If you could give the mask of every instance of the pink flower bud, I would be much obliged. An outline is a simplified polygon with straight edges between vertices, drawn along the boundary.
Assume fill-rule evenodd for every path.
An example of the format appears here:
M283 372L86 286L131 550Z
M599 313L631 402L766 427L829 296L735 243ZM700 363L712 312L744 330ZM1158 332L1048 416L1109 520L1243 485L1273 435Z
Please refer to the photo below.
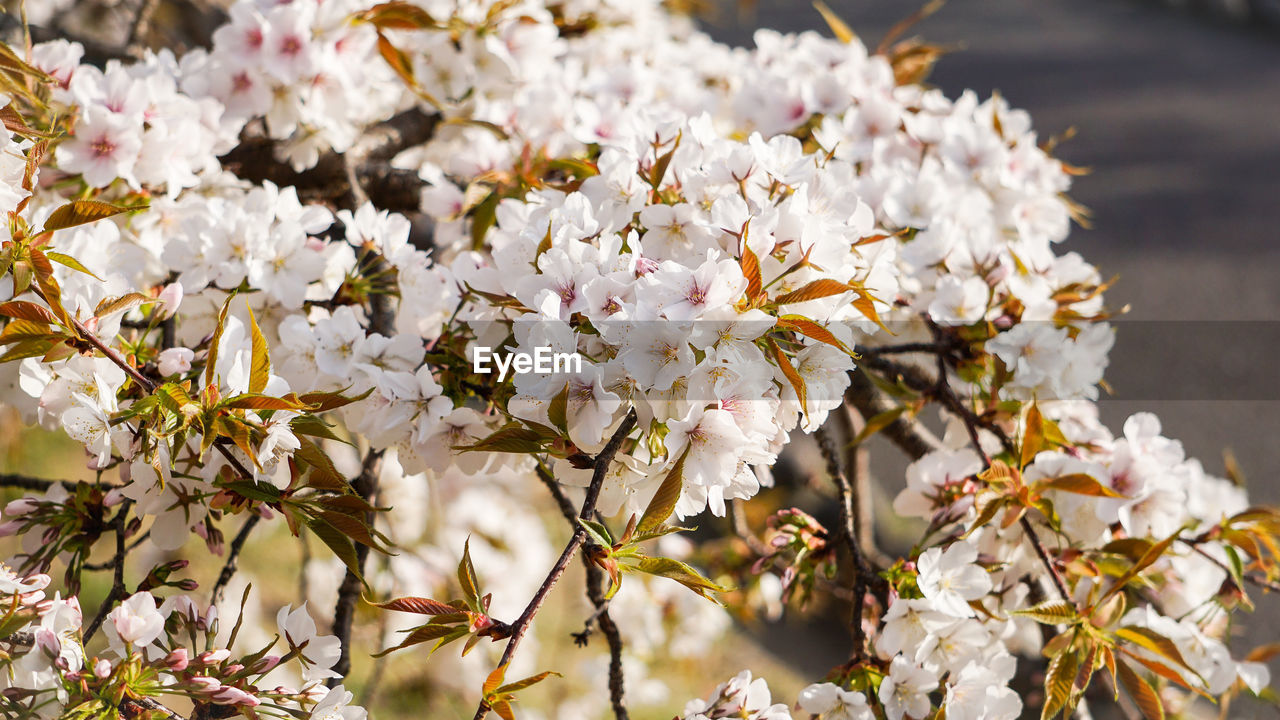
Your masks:
M178 648L168 654L164 661L164 666L173 671L178 672L186 669L189 663L189 655L186 648Z
M111 663L105 659L99 659L94 666L94 675L100 679L105 679L111 675L112 670Z
M103 507L113 507L121 503L125 498L120 488L113 488L104 495L103 502ZM121 467L126 468L131 466L125 462Z
M8 516L23 515L27 514L38 508L39 501L34 498L28 497L23 497L7 504L4 509L3 514Z
M193 350L185 347L177 347L167 349L161 352L158 358L158 368L161 375L167 376L189 372L191 364L195 354Z
M222 689L222 684L217 678L205 676L198 676L187 679L192 688L195 692L212 694L217 692Z
M280 656L271 655L267 655L256 662L251 669L251 674L263 674L268 672L275 668L281 660Z
M56 633L46 629L41 628L35 632L35 645L41 651L50 659L57 659L61 652L61 643Z
M211 699L217 704L228 705L239 705L251 707L256 706L261 703L257 698L239 689L232 687L224 687L213 695Z
M184 289L180 283L171 283L161 290L157 296L157 300L160 304L160 310L161 318L166 319L174 315L177 311L182 302L184 295Z

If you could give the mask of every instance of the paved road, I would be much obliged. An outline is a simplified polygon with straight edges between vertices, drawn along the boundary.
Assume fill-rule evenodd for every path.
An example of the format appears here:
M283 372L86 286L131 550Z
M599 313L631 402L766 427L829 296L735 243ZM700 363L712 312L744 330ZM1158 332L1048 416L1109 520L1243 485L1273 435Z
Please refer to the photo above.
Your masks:
M1221 471L1221 449L1231 446L1244 468L1256 500L1280 505L1280 382L1276 368L1280 345L1280 32L1201 18L1153 3L1122 0L954 0L914 30L933 42L965 44L965 50L943 59L931 80L953 96L966 87L985 94L997 89L1015 105L1030 111L1042 136L1076 126L1080 134L1058 151L1065 160L1094 168L1093 174L1078 180L1072 196L1094 210L1096 230L1077 230L1067 243L1109 274L1122 275L1107 300L1133 309L1122 323L1108 376L1117 393L1101 407L1113 429L1139 408L1158 412L1169 435L1180 438L1211 472ZM726 42L749 43L751 28L765 26L787 31L823 28L821 18L802 0L758 0L754 16L726 10L706 25L709 32ZM827 0L870 46L917 4L898 0ZM1280 639L1280 602L1266 603L1248 629L1270 641Z

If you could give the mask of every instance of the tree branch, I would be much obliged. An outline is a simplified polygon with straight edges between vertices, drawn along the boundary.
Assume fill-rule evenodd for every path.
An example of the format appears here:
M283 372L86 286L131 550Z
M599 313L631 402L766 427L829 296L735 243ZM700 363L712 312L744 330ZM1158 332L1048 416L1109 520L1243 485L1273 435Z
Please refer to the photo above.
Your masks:
M261 520L261 516L253 512L245 521L240 530L229 546L227 559L214 585L211 596L211 604L216 605L220 600L224 591L238 569L238 559L242 549L250 533Z
M868 561L859 542L856 524L858 497L843 470L840 452L825 425L815 432L815 437L827 463L827 469L839 493L841 526L838 534L850 552L854 571L851 626L853 637L853 649L850 659L850 667L867 659L866 636L862 621L867 590L872 589L887 607L887 583L877 573Z
M499 668L509 664L520 642L526 634L533 619L545 601L547 596L563 575L569 563L585 540L587 534L578 521L590 519L595 511L601 488L610 466L625 439L636 426L637 415L634 409L628 413L603 449L592 462L593 475L581 508L574 521L573 534L543 582L520 616L511 626L510 638L499 662ZM490 709L486 701L482 699L473 720L480 720L486 716Z
M356 603L361 593L362 583L361 576L347 569L339 589L334 613L333 634L340 639L340 656L333 668L338 677L329 678L326 684L331 688L342 682L350 670L351 635ZM362 498L372 501L378 490L378 476L381 466L383 451L374 449L365 457L360 475L352 482L352 487ZM356 543L357 567L363 571L370 549L367 545ZM366 519L372 524L372 516Z
M116 535L116 552L113 558L112 563L114 570L112 586L108 594L100 606L98 612L82 638L82 644L86 646L101 626L115 601L122 598L126 590L124 580L124 564L127 551L125 540L126 519L132 506L132 500L125 500L110 524Z

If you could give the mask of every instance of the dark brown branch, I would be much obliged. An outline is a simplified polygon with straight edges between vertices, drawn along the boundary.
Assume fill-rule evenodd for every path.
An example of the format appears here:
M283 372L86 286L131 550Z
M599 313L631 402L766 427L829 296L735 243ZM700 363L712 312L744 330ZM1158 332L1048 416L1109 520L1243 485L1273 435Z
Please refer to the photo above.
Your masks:
M575 518L573 533L569 541L541 585L520 616L511 626L510 638L499 662L499 668L509 664L520 642L528 630L533 619L545 601L547 596L563 575L568 565L586 538L586 532L578 521L590 519L595 511L602 485L614 458L629 434L636 427L637 417L634 408L624 419L601 452L594 458L592 479L580 510ZM483 698L473 719L480 720L491 710Z
M887 583L880 577L867 559L859 543L856 525L856 503L860 501L843 470L840 453L827 429L824 425L816 431L815 436L827 464L827 470L837 488L840 500L840 519L841 525L838 535L850 553L854 569L851 625L853 648L849 663L853 666L867 659L867 640L863 622L866 594L869 588L875 591L883 603L887 605Z
M228 556L212 590L211 603L215 605L219 602L227 586L234 576L238 568L238 560L243 547L253 529L261 521L261 516L253 512L245 521L240 530L230 544L228 550Z
M363 583L360 576L348 569L339 588L334 614L333 633L341 642L340 656L332 670L339 675L326 681L329 687L336 687L350 671L351 635L356 603L360 596ZM383 452L375 449L365 457L360 475L352 482L353 489L363 498L372 502L378 490L378 480ZM363 570L370 550L367 545L356 543L357 568ZM372 525L373 518L371 514L365 520Z
M116 535L116 551L111 563L114 570L112 586L106 597L100 606L98 612L83 636L82 643L86 647L101 626L116 601L123 598L126 588L124 580L124 565L127 552L125 541L125 535L127 524L126 520L132 506L132 500L125 500L110 524Z
M611 704L616 720L628 720L629 714L625 705L625 681L622 665L623 640L620 632L608 611L609 601L605 599L603 590L604 574L597 565L584 555L582 560L586 573L586 593L595 610L585 622L581 632L572 634L576 645L586 647L595 624L605 637L610 649L610 666L609 683ZM553 496L561 513L576 531L578 516L570 501L559 484L544 466L538 465L537 475Z
M899 415L879 432L887 438L913 459L918 459L931 452L942 447L941 441L918 420L905 414ZM850 386L846 393L846 401L865 418L870 418L893 408L886 400L885 394L876 388L863 371L855 370L850 373Z
M876 542L873 509L874 501L869 452L865 444L860 443L856 445L852 442L866 425L866 420L854 407L847 405L834 411L834 422L840 426L845 450L843 466L853 491L853 516L855 535L864 554L873 566L885 567L891 564L890 559L880 551Z
M136 699L126 698L119 703L120 717L129 720L146 716L150 713L158 713L166 720L186 720L184 718L152 698L143 697Z
M158 4L158 0L141 0L137 11L131 24L125 45L125 51L129 56L139 59L143 58L145 47L145 39L149 32L152 17Z

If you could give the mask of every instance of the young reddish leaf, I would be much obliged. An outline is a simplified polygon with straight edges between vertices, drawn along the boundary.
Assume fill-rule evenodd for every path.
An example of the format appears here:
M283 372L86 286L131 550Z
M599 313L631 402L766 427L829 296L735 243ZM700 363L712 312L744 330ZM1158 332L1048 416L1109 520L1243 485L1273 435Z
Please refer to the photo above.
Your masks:
M427 615L442 615L456 613L457 609L451 606L432 599L419 597L401 597L382 602L374 602L366 601L371 606L387 610Z
M1130 667L1122 662L1117 664L1115 669L1121 683L1132 698L1146 720L1164 720L1165 715L1163 705L1154 689Z
M536 453L543 450L543 443L541 434L534 430L512 423L500 429L471 445L465 446L458 446L454 448L469 452L498 452L522 454Z
M416 5L406 2L395 1L381 3L359 14L359 19L370 23L381 29L411 30L440 27L427 11Z
M52 212L44 224L44 231L53 231L81 225L130 211L132 208L121 207L98 201L90 200L74 200L63 205Z
M740 260L741 269L748 283L746 293L749 301L754 302L764 294L760 267L758 258L747 244L747 226L744 225L742 237L742 252Z
M487 698L494 694L503 683L505 672L508 665L504 664L494 669L487 677L482 686L482 695Z
M515 720L515 716L509 701L505 699L499 699L491 702L491 709L503 720Z
M799 315L783 315L777 319L777 327L786 330L792 330L818 341L830 345L847 354L853 355L850 349L825 327L814 321Z
M36 323L51 324L56 320L54 314L44 307L32 302L19 300L8 301L0 304L0 315Z
M689 449L687 448L663 480L641 517L637 526L638 531L643 534L654 530L661 526L673 513L682 491L683 485L683 468Z
M1043 418L1034 400L1028 407L1025 417L1025 426L1022 439L1019 468L1024 470L1033 460L1036 455L1044 449L1045 443L1043 424Z
M830 278L822 278L811 282L796 290L784 294L775 298L772 303L779 305L798 303L843 294L855 290L850 285Z
M895 334L886 326L875 309L873 297L865 294L862 294L851 303L863 316L877 325L891 335Z
M95 308L94 317L103 318L119 312L124 312L150 301L153 299L139 293L133 292L114 298L104 298ZM49 253L51 259L53 254Z
M1090 475L1077 473L1047 479L1036 482L1035 486L1038 491L1053 490L1096 497L1121 498L1125 496L1102 484Z
M779 345L774 340L770 339L766 341L775 361L795 391L800 402L802 411L807 415L806 383L796 370Z

